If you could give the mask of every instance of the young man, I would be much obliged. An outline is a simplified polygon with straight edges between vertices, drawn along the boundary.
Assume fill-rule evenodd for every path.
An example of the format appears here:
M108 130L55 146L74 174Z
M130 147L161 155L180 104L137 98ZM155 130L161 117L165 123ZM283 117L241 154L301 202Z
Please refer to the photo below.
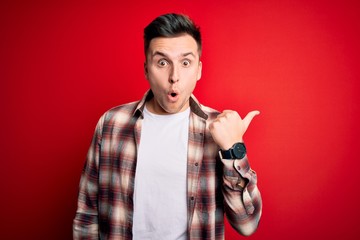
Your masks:
M187 16L176 14L167 14L157 18L144 29L145 54L146 58L144 66L146 78L150 85L150 89L140 101L123 105L109 110L99 119L81 178L77 212L74 221L73 231L74 239L166 239L224 239L224 212L233 228L243 235L250 235L256 230L261 216L262 204L256 175L249 165L243 140L243 136L251 121L258 111L251 112L243 119L234 111L227 110L221 113L200 104L192 93L202 73L200 31Z

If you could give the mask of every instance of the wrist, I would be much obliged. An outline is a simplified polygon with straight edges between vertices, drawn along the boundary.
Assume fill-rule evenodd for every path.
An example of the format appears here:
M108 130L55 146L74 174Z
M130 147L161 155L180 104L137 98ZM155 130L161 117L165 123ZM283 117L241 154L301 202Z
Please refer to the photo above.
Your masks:
M224 142L222 145L219 145L220 149L223 150L228 150L233 147L236 143L243 143L243 139L242 138L237 140Z
M225 150L221 149L219 152L220 155L222 159L241 159L245 157L246 153L246 148L244 143L242 142L238 142L234 144L229 148Z

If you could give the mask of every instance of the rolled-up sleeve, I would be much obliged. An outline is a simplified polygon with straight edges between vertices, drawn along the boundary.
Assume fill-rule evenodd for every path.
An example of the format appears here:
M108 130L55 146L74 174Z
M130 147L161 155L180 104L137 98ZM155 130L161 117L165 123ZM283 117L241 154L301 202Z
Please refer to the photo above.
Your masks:
M97 124L90 148L89 148L86 161L83 169L80 181L76 215L73 224L73 239L99 239L98 226L98 175L100 148L101 140L101 136L103 121L103 116Z
M232 227L242 235L248 236L254 233L258 226L262 212L262 201L260 192L257 186L257 177L256 172L251 169L246 155L243 159L220 159L223 163L223 189L225 213Z

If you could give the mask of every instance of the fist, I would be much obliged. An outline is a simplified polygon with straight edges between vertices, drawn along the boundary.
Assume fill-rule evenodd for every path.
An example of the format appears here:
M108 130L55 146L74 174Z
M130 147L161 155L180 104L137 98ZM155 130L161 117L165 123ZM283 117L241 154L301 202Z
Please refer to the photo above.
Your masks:
M215 142L221 149L226 150L232 147L234 143L239 142L243 142L243 136L253 118L261 112L257 111L250 111L243 120L236 111L229 110L225 110L219 114L215 120L209 125L209 129L212 136Z

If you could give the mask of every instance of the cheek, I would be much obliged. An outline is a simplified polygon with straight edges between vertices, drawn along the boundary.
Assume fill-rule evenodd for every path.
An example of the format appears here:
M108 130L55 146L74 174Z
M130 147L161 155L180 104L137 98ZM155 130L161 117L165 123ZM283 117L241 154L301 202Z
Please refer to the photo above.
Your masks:
M194 77L194 74L191 79L190 78L188 82L187 80L186 86L186 90L188 93L192 93L194 90L196 86L197 81Z
M184 73L183 77L184 81L186 79L189 83L190 84L195 84L201 75L199 71L197 70L199 69L194 69L194 70L186 72L187 73Z
M162 88L166 88L169 81L165 71L154 71L150 72L149 70L148 74L147 79L151 87L151 88L156 89Z
M164 79L166 78L166 73L165 71L157 70L149 70L148 73L148 80L151 82L160 82Z

